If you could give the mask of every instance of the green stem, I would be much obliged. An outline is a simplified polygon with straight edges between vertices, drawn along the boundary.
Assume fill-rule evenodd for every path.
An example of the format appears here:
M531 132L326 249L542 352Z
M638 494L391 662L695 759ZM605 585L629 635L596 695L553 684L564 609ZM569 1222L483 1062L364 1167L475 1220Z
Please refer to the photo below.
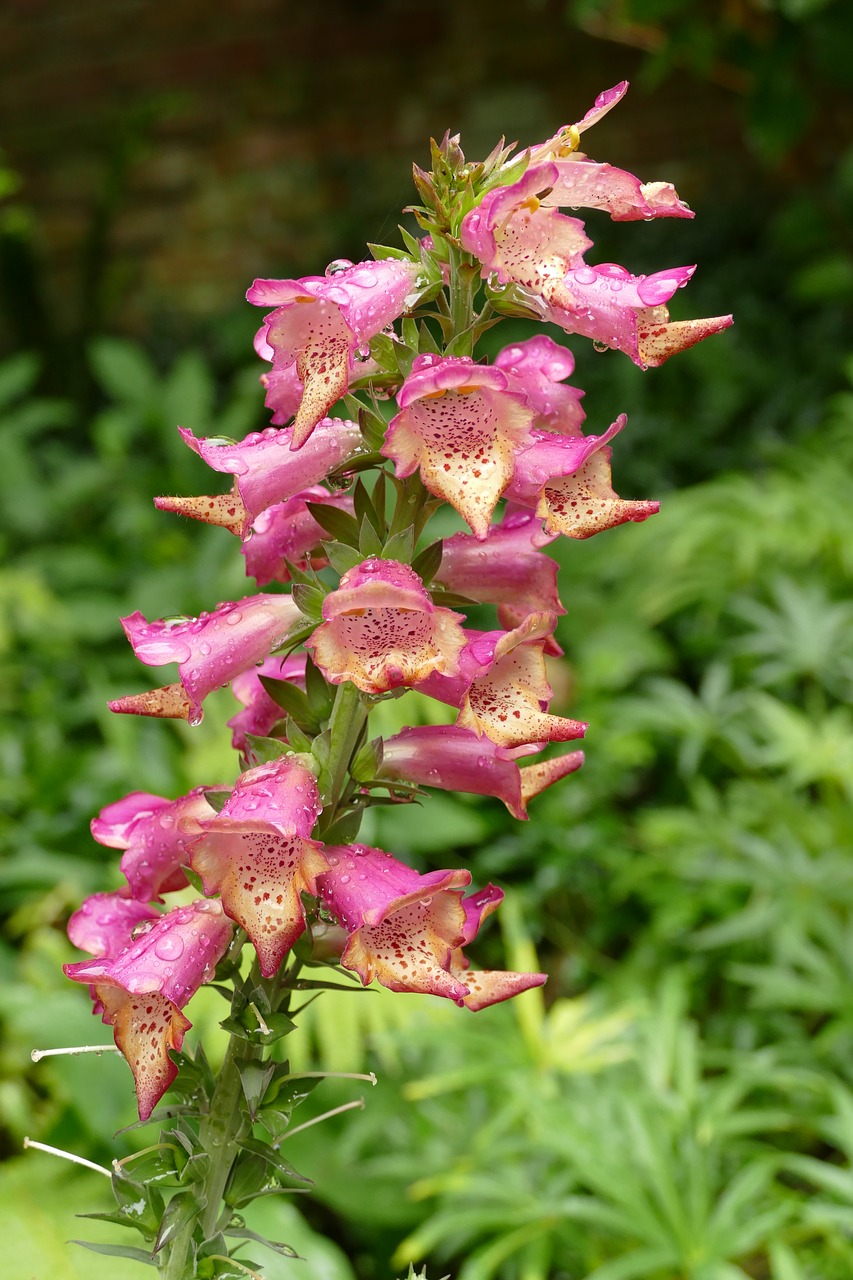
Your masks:
M329 722L330 754L327 767L330 777L328 793L320 823L320 834L332 824L348 785L348 772L353 753L367 721L368 710L364 697L354 684L346 682L338 686Z
M470 258L448 239L449 257L449 303L452 326L452 335L445 351L457 356L473 356L473 328L474 310L473 303L474 293L471 276L465 268L470 267Z

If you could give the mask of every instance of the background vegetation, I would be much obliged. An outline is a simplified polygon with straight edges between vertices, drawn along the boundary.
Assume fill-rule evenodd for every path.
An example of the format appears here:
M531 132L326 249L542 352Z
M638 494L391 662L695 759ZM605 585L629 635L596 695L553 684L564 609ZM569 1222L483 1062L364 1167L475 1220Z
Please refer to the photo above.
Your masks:
M849 587L853 562L853 359L848 336L853 287L853 160L849 124L853 31L844 1L583 0L467 10L467 58L441 39L449 16L378 3L369 35L405 54L417 18L418 126L453 108L473 151L516 126L530 142L588 106L571 72L594 92L627 74L635 81L627 103L596 130L592 152L654 177L687 177L696 223L626 227L590 219L599 255L645 269L698 260L689 314L735 310L738 328L649 375L574 342L592 426L626 409L631 422L615 456L619 492L665 499L660 516L582 544L557 545L568 615L561 624L560 710L591 721L585 769L533 803L530 823L511 825L502 806L473 797L432 796L426 825L405 808L376 811L367 837L427 867L459 864L508 888L503 937L484 938L481 960L548 967L548 988L479 1015L380 993L319 999L308 1020L314 1055L334 1069L375 1068L381 1079L364 1110L292 1139L318 1190L297 1207L269 1200L257 1211L267 1233L292 1242L308 1261L271 1260L270 1279L385 1280L413 1259L459 1280L842 1280L853 1274L853 610ZM227 259L200 255L218 287L201 291L186 244L184 290L150 282L165 260L150 245L134 268L125 233L140 178L192 117L185 87L163 83L166 45L149 59L158 88L115 117L81 197L72 254L33 167L40 135L17 130L0 179L6 357L0 365L2 550L0 577L0 915L0 1153L0 1221L13 1279L133 1276L133 1264L71 1250L68 1236L120 1237L71 1215L107 1206L100 1182L20 1148L25 1133L107 1163L153 1140L142 1130L110 1137L134 1118L128 1075L115 1058L30 1062L30 1048L96 1038L87 1003L61 976L67 916L85 893L118 884L114 858L88 837L90 816L131 788L171 794L234 774L223 723L233 706L220 694L201 728L109 717L105 699L146 683L116 625L120 613L189 613L246 591L228 535L157 515L151 495L203 489L210 475L180 443L174 424L237 437L265 423L250 340L256 318L235 302L254 271L304 273L383 235L407 198L399 114L386 152L369 129L331 164L319 150L341 108L310 101L311 82L355 84L366 32L331 6L344 28L323 65L318 45L305 44L285 105L304 130L290 165L258 167L220 216L236 225ZM277 259L267 261L241 218L240 192L256 209L276 199L280 224L256 214L262 241L282 232ZM203 993L193 1021L204 1036L215 1035L218 1002ZM351 1096L327 1083L309 1104L317 1112ZM430 58L460 71L454 83L423 71ZM192 197L222 195L210 173ZM236 52L222 91L240 80ZM561 57L564 83L544 74Z

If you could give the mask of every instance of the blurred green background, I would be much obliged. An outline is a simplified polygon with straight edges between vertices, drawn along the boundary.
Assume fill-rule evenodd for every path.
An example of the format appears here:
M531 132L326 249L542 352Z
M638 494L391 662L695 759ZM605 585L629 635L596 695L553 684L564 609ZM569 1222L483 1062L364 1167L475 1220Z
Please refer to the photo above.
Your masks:
M317 9L278 2L8 0L0 17L0 268L0 500L0 843L0 1156L0 1223L9 1280L124 1279L139 1267L64 1244L72 1236L119 1242L117 1229L75 1222L73 1213L107 1208L107 1181L20 1148L25 1134L105 1163L154 1140L150 1130L111 1137L134 1117L128 1072L115 1057L30 1061L30 1049L104 1038L82 993L62 979L66 918L85 893L117 885L117 859L88 836L91 815L132 788L172 794L234 776L223 723L234 704L217 694L201 728L109 717L106 698L148 686L120 633L118 615L190 613L251 590L228 534L156 514L153 494L205 490L210 472L179 443L175 425L237 437L266 424L251 341L258 315L241 301L252 276L318 273L332 257L360 258L365 240L394 243L411 161L425 162L428 135L457 129L475 159L504 135L533 143L584 113L599 90L628 77L630 96L586 138L590 153L653 179L674 180L697 221L620 225L589 215L596 256L640 271L700 263L675 317L735 312L736 328L646 375L618 356L572 341L592 432L626 410L630 425L615 449L614 480L621 495L662 498L661 515L581 544L560 544L566 659L555 675L560 710L591 722L584 770L535 802L527 825L487 800L436 794L423 824L409 809L379 810L366 837L426 867L462 864L508 888L502 923L483 938L480 962L544 965L548 988L478 1015L382 993L318 1000L297 1054L345 1071L373 1066L381 1077L364 1110L293 1138L293 1160L318 1182L315 1195L259 1208L257 1228L294 1244L308 1261L272 1260L270 1279L385 1280L414 1260L458 1280L845 1280L853 1273L853 602L853 342L853 15L846 0L625 0L325 3ZM219 1004L203 992L191 1015L204 1036L215 1037ZM307 1104L317 1113L354 1095L329 1081Z

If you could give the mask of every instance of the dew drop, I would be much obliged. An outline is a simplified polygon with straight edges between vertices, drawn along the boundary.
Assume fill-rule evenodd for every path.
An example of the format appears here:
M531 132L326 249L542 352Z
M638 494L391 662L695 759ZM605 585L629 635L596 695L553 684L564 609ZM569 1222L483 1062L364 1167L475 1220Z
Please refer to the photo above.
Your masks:
M350 269L353 265L352 261L342 258L334 260L328 264L324 273L326 277L332 277L343 273Z
M177 960L184 953L184 943L179 937L172 935L167 935L155 943L154 950L155 954L161 959L166 961L171 960Z

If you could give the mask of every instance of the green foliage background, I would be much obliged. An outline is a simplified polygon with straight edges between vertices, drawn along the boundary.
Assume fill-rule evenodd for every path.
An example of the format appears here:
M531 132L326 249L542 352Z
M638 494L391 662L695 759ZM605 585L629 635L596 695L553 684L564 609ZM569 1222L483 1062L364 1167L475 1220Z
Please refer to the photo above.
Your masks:
M381 1078L365 1108L294 1137L293 1160L317 1180L317 1193L298 1205L264 1203L260 1230L295 1244L307 1263L274 1259L265 1275L380 1280L414 1262L468 1280L845 1280L853 1273L853 603L853 396L849 325L853 278L853 152L833 145L825 130L851 77L853 36L843 0L706 5L677 0L578 0L558 20L573 29L642 46L640 93L674 75L725 84L738 99L743 145L755 155L761 190L741 191L734 179L707 198L696 223L633 229L590 220L600 255L645 269L699 260L690 314L735 310L738 328L649 375L574 343L592 428L625 408L631 423L614 457L618 492L665 499L655 520L556 548L568 612L559 633L568 657L555 673L560 710L591 721L585 769L534 803L529 823L512 825L498 803L442 794L430 798L427 823L405 808L374 811L365 837L427 867L459 864L508 888L502 931L483 941L482 963L548 967L549 987L479 1015L383 993L323 997L310 1008L299 1054L337 1070L375 1069ZM0 1031L0 1219L12 1280L133 1275L134 1265L66 1248L70 1235L118 1241L105 1225L82 1230L71 1214L106 1207L105 1184L20 1149L25 1134L107 1164L154 1139L136 1131L110 1137L133 1119L128 1073L114 1057L29 1061L30 1048L91 1041L103 1033L58 968L71 954L63 923L84 894L119 883L114 859L87 835L92 814L131 788L173 794L235 773L222 723L232 710L227 693L216 697L201 728L108 716L105 699L146 685L117 628L120 613L191 613L248 590L228 534L157 515L151 495L204 490L210 474L179 442L174 425L239 437L265 423L247 313L169 320L183 342L176 355L156 332L128 339L116 313L89 311L89 324L32 344L8 307L9 356L0 366L0 416L3 567L0 571L0 914ZM26 209L10 172L1 186L4 262L37 272L38 210ZM219 1005L203 992L192 1017L215 1058ZM329 1082L310 1101L315 1113L352 1098L351 1088ZM526 20L554 19L532 4Z

